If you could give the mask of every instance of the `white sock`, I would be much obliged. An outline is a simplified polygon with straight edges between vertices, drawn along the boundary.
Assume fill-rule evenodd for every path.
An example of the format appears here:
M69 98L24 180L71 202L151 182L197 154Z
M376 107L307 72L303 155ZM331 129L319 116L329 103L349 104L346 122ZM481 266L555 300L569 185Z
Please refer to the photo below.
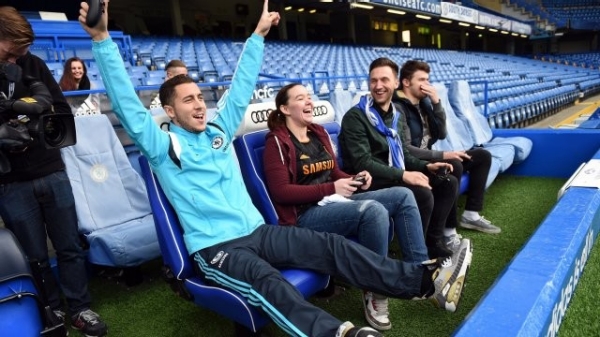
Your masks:
M478 220L482 217L481 216L477 211L469 211L465 210L463 213L463 217L467 219L468 220Z
M456 228L447 228L447 227L443 229L444 236L448 237L453 235L457 235L458 234L456 230Z

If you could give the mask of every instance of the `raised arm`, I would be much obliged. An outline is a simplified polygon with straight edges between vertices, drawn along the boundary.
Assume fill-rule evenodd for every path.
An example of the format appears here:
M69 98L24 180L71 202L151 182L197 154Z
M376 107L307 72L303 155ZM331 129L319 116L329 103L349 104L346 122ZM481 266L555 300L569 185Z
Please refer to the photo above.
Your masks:
M83 1L81 4L79 20L81 25L91 37L93 41L92 50L109 97L116 114L128 134L134 141L143 154L147 156L151 163L156 164L167 158L169 138L154 122L151 116L139 99L129 78L117 46L111 39L107 29L108 11L109 2L105 0L104 11L99 22L93 27L89 27L85 24L89 5Z
M226 132L231 140L243 118L243 117L252 96L257 81L263 58L264 48L264 38L268 33L271 27L279 23L280 17L278 12L268 12L268 0L265 0L262 13L260 19L252 36L248 38L233 76L231 86L227 93L223 96L217 106L217 111L215 117L212 122L219 124Z

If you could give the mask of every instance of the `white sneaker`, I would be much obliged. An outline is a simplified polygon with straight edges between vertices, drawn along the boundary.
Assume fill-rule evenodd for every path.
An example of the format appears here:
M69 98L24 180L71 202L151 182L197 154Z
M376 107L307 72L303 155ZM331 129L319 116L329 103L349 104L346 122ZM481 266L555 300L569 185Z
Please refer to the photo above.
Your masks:
M482 216L477 220L470 220L462 216L459 225L460 227L479 231L484 233L493 234L497 234L501 232L501 228L494 225L488 220Z
M459 303L466 279L466 275L472 260L472 256L470 240L462 239L460 248L452 256L438 261L438 267L434 272L432 277L435 288L435 292L429 299L438 307L443 308L451 312L456 311Z
M391 330L391 323L389 319L388 302L388 298L384 296L378 295L371 292L363 292L363 301L365 317L368 323L374 328L378 330Z
M461 245L462 235L458 234L453 234L449 236L444 236L444 245L454 253L459 249Z

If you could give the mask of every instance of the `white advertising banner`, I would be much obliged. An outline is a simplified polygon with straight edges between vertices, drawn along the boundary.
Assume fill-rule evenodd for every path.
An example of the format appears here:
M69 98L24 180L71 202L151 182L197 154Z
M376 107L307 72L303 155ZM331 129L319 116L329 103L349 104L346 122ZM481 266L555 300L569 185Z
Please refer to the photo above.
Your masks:
M446 2L441 2L441 16L445 18L451 19L457 21L467 22L473 24L477 24L479 11L475 10L476 9L461 6Z

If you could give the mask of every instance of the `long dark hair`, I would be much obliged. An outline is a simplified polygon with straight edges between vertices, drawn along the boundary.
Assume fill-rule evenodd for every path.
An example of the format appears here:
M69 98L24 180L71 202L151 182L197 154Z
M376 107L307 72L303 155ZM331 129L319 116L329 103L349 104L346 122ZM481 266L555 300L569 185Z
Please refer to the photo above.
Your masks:
M87 68L84 61L77 57L73 57L68 59L65 63L63 73L61 78L58 84L63 91L88 90L90 90L90 81L87 75ZM73 62L81 62L83 69L83 76L78 84L72 73L71 68Z
M287 105L289 98L289 90L296 86L300 86L303 84L297 83L291 83L281 88L277 94L275 100L275 109L270 113L267 122L268 129L272 131L277 128L285 124L285 116L279 108L283 105Z

